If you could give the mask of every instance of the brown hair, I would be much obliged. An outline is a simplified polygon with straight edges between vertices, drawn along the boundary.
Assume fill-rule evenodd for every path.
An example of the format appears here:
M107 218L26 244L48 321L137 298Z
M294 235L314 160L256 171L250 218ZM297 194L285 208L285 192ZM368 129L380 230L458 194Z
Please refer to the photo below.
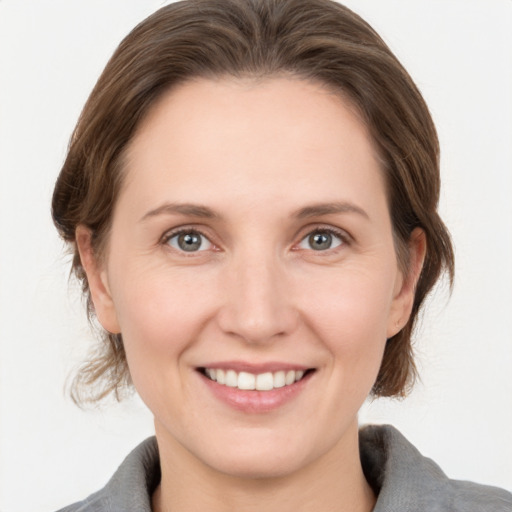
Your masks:
M373 389L374 396L403 396L414 380L416 371L412 355L411 335L421 305L444 269L452 282L454 269L453 252L449 235L437 212L440 187L438 141L434 125L424 100L410 77L377 33L362 19L347 8L331 0L187 0L163 7L138 25L121 43L108 63L87 101L71 139L67 156L54 190L52 209L54 222L62 237L73 245L74 255L72 269L82 284L90 318L95 318L87 281L76 246L75 231L79 223L91 229L93 248L99 256L109 231L113 208L121 186L123 154L141 120L159 97L175 85L196 77L242 76L271 77L285 73L327 85L352 101L365 121L379 151L385 176L398 260L406 267L407 244L414 227L421 227L426 234L427 254L417 287L411 317L407 325L387 342L381 369ZM116 395L130 380L121 336L103 332L104 342L95 357L82 368L75 380L75 398L80 400L79 390L94 390L90 397L98 399L113 391Z

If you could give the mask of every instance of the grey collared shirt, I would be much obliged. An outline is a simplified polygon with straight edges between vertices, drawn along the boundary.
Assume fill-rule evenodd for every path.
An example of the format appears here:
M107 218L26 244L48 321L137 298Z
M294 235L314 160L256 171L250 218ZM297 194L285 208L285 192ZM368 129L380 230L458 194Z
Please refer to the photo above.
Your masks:
M433 461L425 457L392 426L367 426L360 430L360 447L361 459L365 476L378 497L374 512L512 512L512 494L502 489L449 479ZM67 507L58 512L151 512L151 496L160 479L159 455L155 438L149 438L129 454L106 486L83 501Z

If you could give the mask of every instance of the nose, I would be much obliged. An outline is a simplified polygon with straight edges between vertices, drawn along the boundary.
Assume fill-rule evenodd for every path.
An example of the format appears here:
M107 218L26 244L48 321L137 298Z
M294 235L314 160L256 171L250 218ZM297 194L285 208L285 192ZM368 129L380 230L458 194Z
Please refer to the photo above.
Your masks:
M260 252L258 256L254 254L250 259L242 257L225 271L223 278L223 305L218 314L218 322L221 329L227 334L238 337L251 344L258 344L271 342L278 338L292 333L297 327L299 315L297 308L294 306L293 295L289 285L289 280L283 267L283 263L271 258L262 256Z

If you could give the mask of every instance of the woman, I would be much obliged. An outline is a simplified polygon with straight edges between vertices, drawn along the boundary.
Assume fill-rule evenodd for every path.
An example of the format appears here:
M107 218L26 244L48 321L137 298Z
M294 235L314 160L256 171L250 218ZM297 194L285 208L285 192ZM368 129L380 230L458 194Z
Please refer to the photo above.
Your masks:
M155 417L156 436L133 451L104 490L64 510L376 510L510 510L512 498L506 491L448 480L437 466L423 457L391 427L369 427L358 432L357 412L367 396L404 396L415 378L410 339L420 306L444 269L453 278L453 254L449 236L437 212L439 193L438 144L432 120L416 86L376 33L350 10L329 1L230 1L200 0L170 4L143 22L123 41L106 68L84 108L54 192L53 213L56 226L75 251L73 269L82 281L90 311L105 329L105 351L79 375L83 385L102 384L98 398L132 383Z

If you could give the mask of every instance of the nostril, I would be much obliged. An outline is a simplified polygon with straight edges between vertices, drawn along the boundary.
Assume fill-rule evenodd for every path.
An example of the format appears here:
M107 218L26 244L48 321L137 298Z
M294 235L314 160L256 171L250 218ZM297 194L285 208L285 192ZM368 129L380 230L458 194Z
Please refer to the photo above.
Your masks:
M300 316L287 295L278 289L279 278L262 277L258 280L254 274L250 279L237 279L229 289L224 302L218 311L217 316L218 325L224 333L228 334L232 337L236 336L250 344L256 344L274 342L296 331ZM270 288L269 281L273 281L274 285Z

